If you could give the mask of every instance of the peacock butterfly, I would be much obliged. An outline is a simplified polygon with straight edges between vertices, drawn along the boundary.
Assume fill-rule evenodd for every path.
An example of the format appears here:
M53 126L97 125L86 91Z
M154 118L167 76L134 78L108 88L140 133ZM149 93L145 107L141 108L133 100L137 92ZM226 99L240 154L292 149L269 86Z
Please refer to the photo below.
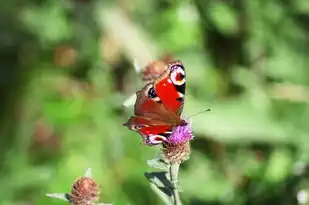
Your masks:
M134 112L135 116L133 116L125 123L123 125L128 127L129 130L133 130L140 134L144 143L148 145L155 145L167 140L170 135L171 135L174 128L180 126L188 124L181 116L183 108L186 86L185 69L183 65L180 61L176 60L177 61L171 61L161 65L166 67L160 69L165 71L152 82L145 85L141 90L136 92L137 97L134 108Z

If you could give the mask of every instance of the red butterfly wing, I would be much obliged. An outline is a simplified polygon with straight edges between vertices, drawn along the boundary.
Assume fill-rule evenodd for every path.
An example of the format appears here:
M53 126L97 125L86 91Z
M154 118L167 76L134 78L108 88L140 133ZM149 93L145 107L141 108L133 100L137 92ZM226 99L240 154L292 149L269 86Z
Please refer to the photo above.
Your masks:
M158 78L154 81L154 88L155 92L158 96L161 102L167 110L170 110L176 114L180 116L182 112L184 100L186 85L185 72L183 64L179 61L173 61L168 64L169 69L165 72Z
M159 98L157 97L152 98L148 97L148 93L151 93L153 89L153 84L147 84L142 90L137 92L137 99L135 105L134 112L136 116L132 116L125 124L130 130L134 130L142 136L143 140L146 144L152 145L161 143L164 140L170 135L172 130L177 124L181 124L182 120L180 117L173 112L165 108L162 103L159 103Z
M134 130L141 135L144 143L149 145L153 145L158 144L165 140L171 133L173 128L173 126L165 124L161 121L159 121L148 119L144 117L131 117L125 125L131 130Z

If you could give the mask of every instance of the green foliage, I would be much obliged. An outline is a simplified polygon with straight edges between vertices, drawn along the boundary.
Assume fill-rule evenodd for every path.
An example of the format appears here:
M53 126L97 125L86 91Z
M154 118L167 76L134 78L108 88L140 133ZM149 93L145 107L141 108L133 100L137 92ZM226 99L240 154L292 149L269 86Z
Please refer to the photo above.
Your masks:
M297 193L301 190L309 193L306 165L309 159L308 134L309 109L308 28L309 3L305 0L218 1L214 0L176 1L161 0L157 1L100 1L72 0L68 1L27 1L17 6L5 6L8 31L0 31L1 54L7 59L0 74L2 83L7 86L3 90L0 131L1 154L0 173L0 201L2 205L25 204L64 204L64 202L47 198L45 193L70 191L72 183L88 167L92 168L94 177L101 186L101 201L116 204L162 204L150 187L143 173L151 171L146 162L159 154L158 148L142 146L138 134L129 131L122 125L132 113L133 107L122 109L121 103L142 85L133 69L131 55L144 60L150 46L156 47L159 57L168 51L184 62L187 73L187 94L184 113L186 117L210 107L212 111L195 116L190 120L196 137L192 144L192 156L180 169L181 198L184 204L258 204L295 204ZM99 14L106 12L113 13L115 8L122 11L126 19L124 23L134 31L121 32L122 25L113 23L115 15L102 20ZM305 167L296 173L299 163ZM111 22L112 29L103 22ZM136 33L144 38L136 37Z

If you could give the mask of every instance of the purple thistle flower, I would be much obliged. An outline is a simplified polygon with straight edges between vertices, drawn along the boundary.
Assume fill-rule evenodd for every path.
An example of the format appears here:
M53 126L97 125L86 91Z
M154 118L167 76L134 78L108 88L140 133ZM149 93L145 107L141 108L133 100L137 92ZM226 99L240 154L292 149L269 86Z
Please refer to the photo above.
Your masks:
M171 135L170 135L166 141L167 143L175 145L180 144L186 143L187 142L193 139L192 129L189 123L185 123L184 125L181 125L174 128Z

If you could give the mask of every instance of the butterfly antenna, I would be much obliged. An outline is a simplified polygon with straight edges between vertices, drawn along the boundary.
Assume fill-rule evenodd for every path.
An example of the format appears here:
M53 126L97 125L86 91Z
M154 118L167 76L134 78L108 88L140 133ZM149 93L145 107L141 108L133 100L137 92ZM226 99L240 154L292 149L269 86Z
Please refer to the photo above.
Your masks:
M197 115L207 112L211 111L211 109L209 108L207 109L206 109L197 113L194 114L188 117L188 119L189 119Z

